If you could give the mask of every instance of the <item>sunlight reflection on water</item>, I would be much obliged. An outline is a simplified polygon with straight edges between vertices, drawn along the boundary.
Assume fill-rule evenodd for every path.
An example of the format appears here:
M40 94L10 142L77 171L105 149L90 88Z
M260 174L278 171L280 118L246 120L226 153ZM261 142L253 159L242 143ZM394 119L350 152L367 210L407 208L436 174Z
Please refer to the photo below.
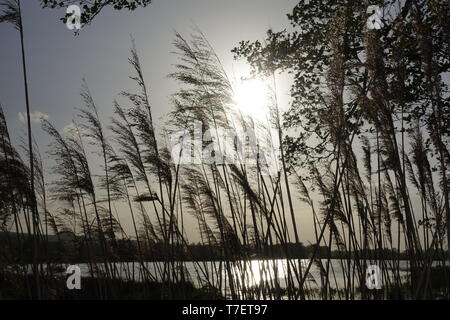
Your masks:
M268 299L272 297L284 298L286 294L286 288L299 289L302 276L310 263L309 259L294 260L278 259L271 260L242 260L230 262L216 261L182 262L186 279L190 281L197 287L216 287L226 298L231 296L229 273L233 279L231 283L240 298ZM359 279L365 275L365 270L358 270L358 265L351 261L332 259L322 259L311 264L309 271L304 282L304 288L316 293L327 283L330 288L337 289L343 289L350 279L357 287L359 283L364 283L364 279ZM145 262L145 269L139 262L122 262L115 263L116 273L120 278L137 281L142 281L144 272L153 280L161 282L164 268L163 262ZM384 272L392 276L395 271L391 270L399 263L401 277L407 277L408 261L384 261ZM104 270L103 264L95 264L96 273L89 269L89 264L78 264L82 272L82 277L89 277ZM367 260L366 265L375 264ZM174 273L180 274L179 267ZM326 279L327 269L329 282ZM63 268L68 266L63 264Z

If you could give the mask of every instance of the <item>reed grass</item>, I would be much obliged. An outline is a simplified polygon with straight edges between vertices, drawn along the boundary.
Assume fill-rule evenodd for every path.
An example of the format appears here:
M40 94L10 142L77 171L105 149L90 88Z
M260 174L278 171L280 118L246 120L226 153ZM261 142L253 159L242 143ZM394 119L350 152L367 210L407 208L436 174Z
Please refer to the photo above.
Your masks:
M301 167L290 158L285 139L289 139L278 106L275 70L269 70L274 89L271 99L271 120L264 124L256 123L239 112L235 105L233 87L217 55L203 33L197 29L189 40L176 32L174 45L179 62L170 76L180 87L172 97L172 110L162 133L155 129L150 91L147 87L136 47L133 40L129 59L135 91L122 93L113 104L114 116L106 127L86 83L82 85L81 96L84 103L70 133L63 133L47 120L41 124L51 140L49 154L54 164L50 171L58 177L50 183L46 178L46 166L30 138L26 150L31 165L27 164L11 142L4 113L0 107L0 208L1 230L7 235L0 265L1 277L14 276L22 282L27 298L50 298L48 287L40 287L40 282L47 284L58 275L58 263L51 261L49 236L56 235L62 260L75 263L79 252L85 252L94 295L100 299L121 298L124 291L141 290L144 297L153 297L157 285L159 298L193 298L192 283L198 283L210 297L240 299L378 299L399 298L422 299L437 297L434 263L447 269L449 208L448 191L448 150L442 130L440 96L429 79L429 90L435 102L425 128L420 119L410 128L403 120L405 110L390 98L378 33L368 32L365 36L367 58L364 79L348 89L347 67L343 51L347 44L342 32L345 19L336 18L334 32L328 36L331 50L330 67L326 74L327 95L319 114L320 130L327 136L322 145L311 147L328 151L319 153L305 151L306 162ZM234 149L231 153L240 161L225 164L217 162L217 158L197 164L182 164L173 159L169 137L181 128L193 133L194 120L202 124L202 134L209 132L218 142L225 138L218 133L223 129L237 130L244 128L256 136L263 130L268 138L272 128L276 132L280 164L274 175L267 175L268 166L264 159L256 156L259 145L250 145L239 137L234 140L234 146L244 146L249 156L255 156L255 163L246 163L243 154ZM369 291L365 284L367 265L378 264L383 271L385 291ZM200 242L218 262L211 263L195 255L186 220L195 221ZM302 231L307 228L313 228L315 241L307 260L300 259L294 245L301 245ZM35 283L29 278L25 250L27 233L34 243L33 272ZM440 154L437 166L427 153L426 133ZM297 207L301 201L310 208L313 224L309 226L302 221L303 212ZM132 264L121 265L121 247L133 248ZM179 156L199 152L189 141L183 141ZM360 114L350 122L347 108L360 108ZM404 271L400 265L402 247L407 255L408 267ZM120 224L125 219L132 221L132 232L127 232ZM280 248L285 258L280 265L275 246ZM219 142L213 150L217 155L224 155ZM57 201L59 209L50 209L49 200ZM447 272L442 272L446 287L450 288ZM343 284L337 280L337 267L342 272ZM418 194L420 206L414 206L414 192ZM319 255L324 247L335 254ZM362 134L366 120L372 129ZM254 256L264 258L264 263L255 263ZM90 160L92 147L97 161ZM312 275L313 269L319 270L319 278ZM352 102L346 95L348 90L352 92ZM10 239L10 229L18 239ZM189 262L195 272L186 270ZM389 250L398 254L388 257ZM273 275L283 273L282 279ZM119 213L116 204L122 204Z

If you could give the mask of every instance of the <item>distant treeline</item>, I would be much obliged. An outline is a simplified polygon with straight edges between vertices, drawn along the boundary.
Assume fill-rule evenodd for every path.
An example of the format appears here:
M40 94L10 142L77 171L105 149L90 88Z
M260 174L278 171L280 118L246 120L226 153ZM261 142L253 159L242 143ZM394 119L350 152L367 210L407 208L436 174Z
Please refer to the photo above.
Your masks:
M172 246L165 248L164 243L153 243L151 249L147 248L142 258L146 261L163 261L169 255L176 256L182 261L213 261L222 260L223 254L220 247L209 246L198 243L191 244L186 247ZM41 262L56 262L65 263L89 261L89 253L87 249L87 240L82 237L60 237L49 235L49 241L45 243L45 247L40 258ZM290 259L306 259L311 257L317 245L311 244L306 246L302 243L287 243L268 246L260 250L253 246L240 247L240 252L236 252L236 259L245 255L250 259L280 259L287 258L287 252ZM18 263L31 263L33 258L32 251L32 239L28 234L0 233L0 257L5 257L10 252L21 252L15 257L7 257L9 261L14 261ZM323 259L401 259L408 260L408 255L407 251L400 252L388 249L378 250L355 251L346 253L332 250L325 246L320 246L316 253L316 258ZM117 239L114 243L116 256L110 258L115 261L137 261L139 257L138 247L135 240L123 239ZM101 263L101 247L99 241L93 241L89 243L91 258ZM436 252L437 256L442 255L444 252ZM19 236L23 241L18 241Z

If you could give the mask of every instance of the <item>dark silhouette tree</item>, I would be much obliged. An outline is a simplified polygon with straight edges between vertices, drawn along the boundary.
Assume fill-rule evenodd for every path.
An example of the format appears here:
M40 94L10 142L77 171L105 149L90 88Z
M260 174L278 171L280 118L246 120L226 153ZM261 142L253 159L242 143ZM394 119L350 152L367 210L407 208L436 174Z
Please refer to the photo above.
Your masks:
M290 31L275 32L269 29L265 41L242 41L233 51L238 59L244 57L252 67L254 73L270 75L275 69L293 74L294 80L291 90L293 101L290 108L284 115L284 126L290 134L283 139L287 150L287 158L293 168L316 168L319 163L341 163L342 170L353 172L353 177L345 175L335 181L344 188L355 183L355 176L360 180L352 149L353 137L367 134L376 140L376 164L371 173L378 175L373 190L375 194L373 203L366 208L373 212L366 223L377 225L373 231L380 254L385 242L390 242L391 215L403 229L413 271L420 269L418 261L424 256L418 233L407 182L408 140L407 132L414 132L417 123L427 129L425 147L434 167L435 176L439 178L441 194L436 201L432 179L428 174L421 185L428 191L422 191L425 208L440 203L434 217L439 225L433 230L435 241L427 242L427 255L433 255L432 247L443 240L440 229L446 225L447 248L450 242L450 221L448 168L450 164L449 149L450 99L448 95L449 47L449 15L448 2L436 0L378 1L330 0L321 2L311 1L300 1L288 16L291 26ZM341 205L338 194L332 191L328 201L326 220L332 232L334 218ZM381 10L382 29L368 29L369 5L377 5ZM347 197L360 202L362 181L355 186L359 192ZM417 294L423 284L421 280L412 280ZM391 203L390 216L383 211ZM365 150L370 150L370 143L366 142ZM318 181L316 175L310 181ZM390 201L384 200L388 193ZM328 194L331 190L323 189Z
M96 16L106 7L111 7L116 10L120 10L127 9L133 11L140 7L145 7L152 2L150 0L41 0L42 6L45 8L52 8L67 7L71 5L79 5L82 10L81 15L81 24L87 24L91 23ZM60 19L65 23L70 14Z

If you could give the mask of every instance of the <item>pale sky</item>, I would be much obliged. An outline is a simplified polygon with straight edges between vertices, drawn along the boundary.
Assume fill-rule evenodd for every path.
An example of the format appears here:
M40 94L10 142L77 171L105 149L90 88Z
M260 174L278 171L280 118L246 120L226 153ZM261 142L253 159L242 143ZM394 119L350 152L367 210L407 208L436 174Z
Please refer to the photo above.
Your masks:
M35 118L34 133L44 157L45 169L50 169L52 164L45 155L50 138L39 128L38 117L45 117L61 130L74 119L81 104L79 93L82 79L86 79L98 108L105 127L109 124L109 118L112 114L112 102L123 89L134 89L134 83L127 77L133 73L127 61L131 44L130 35L134 36L148 87L156 121L161 124L170 108L169 96L179 88L174 80L166 76L175 70L173 65L176 61L173 44L175 30L188 38L194 25L202 30L216 51L230 77L248 76L248 68L243 61L234 61L231 51L241 40L264 40L267 29L281 30L290 26L286 16L298 1L294 0L182 0L155 0L148 7L131 12L106 9L97 16L92 24L83 29L77 37L58 19L65 15L65 9L52 10L40 8L39 1L23 0L22 8L31 108ZM24 113L25 105L21 62L19 33L8 24L0 24L0 102L3 106L14 143L18 144L21 136L25 137ZM289 81L281 76L277 91L282 109L287 108L289 101ZM312 228L308 227L304 234L307 238L312 237ZM302 204L296 208L306 208Z

